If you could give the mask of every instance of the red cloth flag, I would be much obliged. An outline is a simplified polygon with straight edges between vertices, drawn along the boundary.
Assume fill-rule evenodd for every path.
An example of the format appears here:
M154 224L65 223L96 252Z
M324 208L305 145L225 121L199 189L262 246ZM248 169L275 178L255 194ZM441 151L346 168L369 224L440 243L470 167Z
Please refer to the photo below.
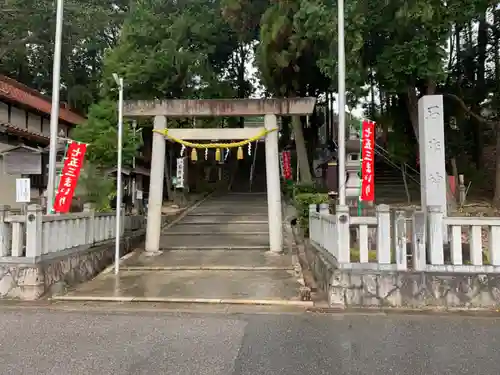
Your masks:
M70 211L71 204L77 184L87 147L87 144L70 141L67 149L63 167L53 207L53 211L56 213L66 213Z
M290 151L284 151L283 150L281 159L282 165L282 172L284 180L288 180L292 179L291 162L291 155Z
M360 201L375 201L374 166L374 157L375 135L375 123L370 121L364 120L362 124L361 144L362 152L362 163L361 180L362 178Z

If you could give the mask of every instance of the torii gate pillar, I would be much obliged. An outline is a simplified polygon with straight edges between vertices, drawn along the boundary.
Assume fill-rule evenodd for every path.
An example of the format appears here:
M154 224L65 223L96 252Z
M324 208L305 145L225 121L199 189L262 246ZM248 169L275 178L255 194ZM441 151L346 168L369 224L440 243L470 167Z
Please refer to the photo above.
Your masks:
M165 163L166 141L164 135L153 131L151 164L150 183L148 202L147 220L145 248L145 252L159 253L161 232L161 215L163 199L164 174L165 168ZM167 120L166 116L155 116L154 121L154 130L161 131L165 130Z
M278 139L278 131L273 131L267 134L265 141L266 175L268 208L268 216L270 251L274 253L278 253L282 252L283 246L282 213L281 198L279 158ZM264 125L267 130L277 129L277 117L273 114L266 114L264 120Z

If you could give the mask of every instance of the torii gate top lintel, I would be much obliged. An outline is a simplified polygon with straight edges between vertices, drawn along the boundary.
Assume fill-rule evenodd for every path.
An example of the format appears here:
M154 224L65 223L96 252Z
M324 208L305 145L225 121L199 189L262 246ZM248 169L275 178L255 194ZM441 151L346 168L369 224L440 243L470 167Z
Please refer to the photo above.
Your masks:
M124 117L152 117L156 116L179 117L220 117L253 116L260 116L268 114L286 116L307 115L312 113L316 102L316 98L306 97L308 98L284 98L262 99L220 99L186 100L175 99L169 100L147 100L125 101L124 108Z

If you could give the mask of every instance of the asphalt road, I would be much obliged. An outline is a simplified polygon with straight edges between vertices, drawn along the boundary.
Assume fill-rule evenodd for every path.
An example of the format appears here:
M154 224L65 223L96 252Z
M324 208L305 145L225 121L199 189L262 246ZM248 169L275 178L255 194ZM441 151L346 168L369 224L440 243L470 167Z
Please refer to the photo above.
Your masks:
M499 365L500 319L488 318L420 316L332 315L228 315L219 314L173 315L149 313L107 314L97 313L38 311L0 311L0 375L28 375L35 374L68 375L183 374L212 375L294 375L338 375L371 374L425 375L464 374L498 375Z

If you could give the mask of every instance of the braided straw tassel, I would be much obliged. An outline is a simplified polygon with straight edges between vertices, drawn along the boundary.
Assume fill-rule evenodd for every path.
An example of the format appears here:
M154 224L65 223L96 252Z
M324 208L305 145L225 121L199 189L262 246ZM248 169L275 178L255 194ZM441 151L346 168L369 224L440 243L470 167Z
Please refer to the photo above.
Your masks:
M237 158L238 160L242 160L244 157L243 153L243 149L240 145L240 147L238 147L237 152Z
M198 159L197 151L196 148L193 148L191 152L191 160L193 161L197 161Z
M217 148L215 154L215 160L217 161L221 161L221 152L219 148Z

